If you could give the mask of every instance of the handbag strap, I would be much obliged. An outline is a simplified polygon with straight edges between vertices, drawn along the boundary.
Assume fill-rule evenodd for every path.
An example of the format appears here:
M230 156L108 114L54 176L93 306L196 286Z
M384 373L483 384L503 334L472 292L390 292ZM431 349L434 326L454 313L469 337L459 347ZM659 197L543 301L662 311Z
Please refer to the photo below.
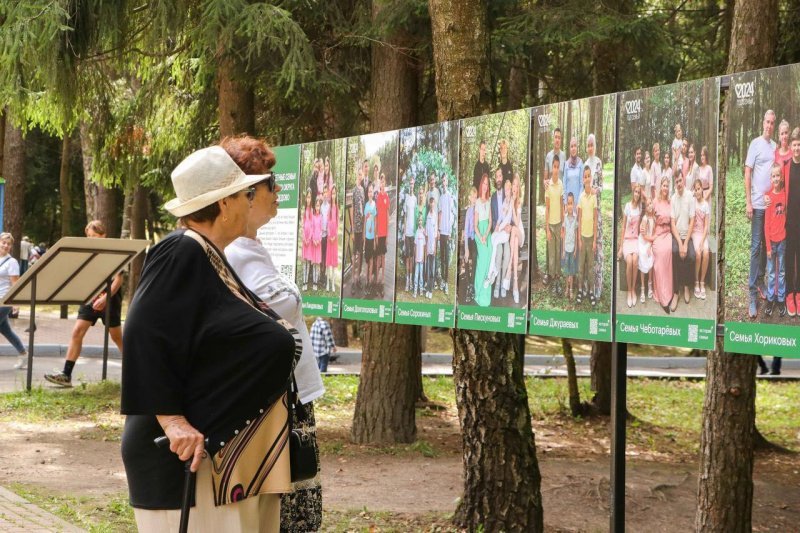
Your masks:
M307 412L299 398L299 389L296 380L295 375L293 370L291 377L291 379L288 384L288 399L289 409L294 413L294 417L289 417L297 421L299 424L308 422Z

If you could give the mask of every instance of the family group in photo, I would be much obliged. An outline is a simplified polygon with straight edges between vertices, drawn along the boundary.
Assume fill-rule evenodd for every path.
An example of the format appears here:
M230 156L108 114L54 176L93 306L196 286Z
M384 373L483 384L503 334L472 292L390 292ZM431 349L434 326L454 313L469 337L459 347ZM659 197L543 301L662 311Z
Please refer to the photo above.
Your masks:
M520 298L519 290L520 252L525 240L525 230L522 219L522 208L524 201L520 174L516 172L508 154L509 144L504 138L498 141L499 159L496 169L491 169L486 159L487 143L482 139L479 145L479 157L474 167L473 184L469 193L469 205L466 211L463 237L464 253L463 271L472 282L468 286L466 296L468 302L474 301L477 305L485 307L491 305L493 299L506 298L510 291L515 304L519 304ZM494 180L495 192L491 192L490 179Z
M600 208L603 183L603 163L596 154L597 147L595 135L590 133L586 140L586 159L582 159L578 153L578 139L574 135L569 140L569 156L561 149L562 133L560 127L553 131L553 147L546 155L542 182L545 192L545 232L547 244L546 271L543 278L544 284L554 294L581 305L586 300L593 307L597 305L602 291L604 257L602 247L603 237Z
M800 234L797 230L800 226L800 126L790 131L790 123L783 119L778 126L778 144L772 139L776 120L775 111L767 110L763 118L762 133L750 142L745 160L744 177L747 216L751 224L748 313L750 318L758 317L760 299L767 300L762 309L767 318L777 312L780 317L796 316L800 302Z
M451 237L456 225L456 200L448 185L449 180L446 173L441 174L438 187L436 172L431 172L425 181L426 170L417 164L412 155L412 162L406 175L407 187L400 192L400 201L404 231L401 243L405 265L405 291L411 294L414 298L421 297L432 299L434 290L441 289L445 295L449 294L449 272L451 257Z
M387 248L387 240L391 203L386 187L386 176L381 171L380 161L376 160L370 173L370 163L368 159L364 159L357 172L356 182L352 190L351 220L352 224L353 296L358 292L365 297L384 296L385 267ZM362 270L366 272L362 283Z
M303 290L307 290L310 285L313 290L318 290L324 284L326 291L336 292L336 280L335 271L339 264L339 250L338 235L340 212L334 178L331 169L329 157L315 159L312 172L306 190L302 219L302 230Z
M661 160L661 145L657 142L648 151L637 145L634 150L634 164L630 173L631 199L623 207L622 232L618 256L625 264L627 288L627 307L637 306L637 281L639 286L638 303L646 303L647 299L655 300L668 314L676 311L681 298L688 305L693 294L695 299L705 300L707 296L705 282L709 266L710 252L709 241L711 227L714 178L707 146L700 147L698 163L696 145L684 138L682 126L678 123L674 127L675 138Z

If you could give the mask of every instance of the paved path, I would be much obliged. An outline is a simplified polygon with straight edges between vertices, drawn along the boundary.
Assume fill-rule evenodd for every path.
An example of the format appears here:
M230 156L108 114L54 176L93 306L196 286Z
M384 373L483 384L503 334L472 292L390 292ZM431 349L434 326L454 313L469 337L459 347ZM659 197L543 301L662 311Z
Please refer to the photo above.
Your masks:
M7 533L33 533L60 532L79 533L85 531L66 522L52 514L38 507L12 492L0 486L0 531Z

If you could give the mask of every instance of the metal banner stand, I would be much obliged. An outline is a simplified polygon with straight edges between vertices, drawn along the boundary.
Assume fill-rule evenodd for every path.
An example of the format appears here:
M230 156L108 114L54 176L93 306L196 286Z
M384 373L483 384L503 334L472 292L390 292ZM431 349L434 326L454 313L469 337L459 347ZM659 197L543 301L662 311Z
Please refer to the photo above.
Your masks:
M38 261L21 276L4 298L2 305L30 305L30 316L28 350L28 361L26 389L31 390L33 361L35 350L36 304L75 305L85 304L104 289L110 294L111 282L114 276L125 268L131 260L145 249L150 241L144 240L74 237L65 237L60 240ZM107 370L110 305L108 299L105 311L105 334L102 378L106 380Z
M611 408L610 479L610 532L621 533L625 531L625 485L626 475L625 452L626 447L627 389L627 343L617 343L616 337L617 290L612 282L612 308L611 313L612 335L612 354L611 385L612 391ZM613 230L612 251L617 250L618 228L619 222L616 209L621 199L615 176ZM619 131L619 102L617 102L615 124L615 140L616 160L618 165ZM617 281L619 264L617 260L612 260L612 280Z

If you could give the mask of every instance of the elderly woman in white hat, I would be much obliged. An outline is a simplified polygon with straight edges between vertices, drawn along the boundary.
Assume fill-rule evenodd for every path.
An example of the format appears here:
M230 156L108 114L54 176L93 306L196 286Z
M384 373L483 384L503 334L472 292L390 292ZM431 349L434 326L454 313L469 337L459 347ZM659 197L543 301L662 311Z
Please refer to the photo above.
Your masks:
M278 316L241 283L221 252L236 238L246 233L249 211L260 181L274 189L273 174L246 175L221 147L215 146L192 153L171 174L177 197L164 206L171 213L180 218L182 228L170 234L149 251L138 287L127 314L122 379L122 413L127 415L122 440L122 451L131 501L140 531L175 531L179 520L184 476L184 461L191 460L191 470L197 472L195 505L190 515L189 531L278 531L280 515L280 494L291 490L285 393L293 365L303 348L296 329ZM170 440L169 449L157 448L152 442L162 434Z

